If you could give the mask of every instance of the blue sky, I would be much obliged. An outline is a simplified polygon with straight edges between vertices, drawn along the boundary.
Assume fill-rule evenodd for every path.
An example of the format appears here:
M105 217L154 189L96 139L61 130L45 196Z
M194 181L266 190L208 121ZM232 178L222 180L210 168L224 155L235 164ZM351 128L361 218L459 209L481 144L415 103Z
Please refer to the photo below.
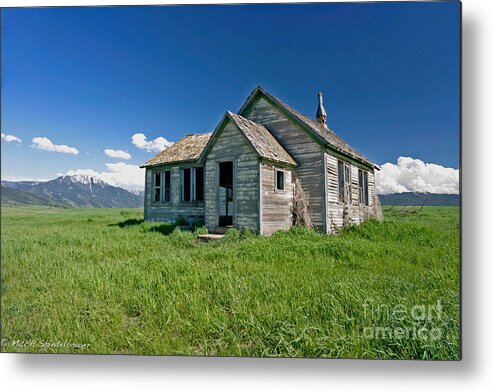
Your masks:
M16 136L22 142L2 140L2 178L54 178L58 174L80 169L118 173L119 168L136 176L134 168L155 154L132 143L132 134L143 133L149 142L161 136L174 142L186 134L213 130L226 110L237 111L255 86L259 84L298 110L312 116L316 111L318 91L323 91L328 117L328 125L353 146L378 164L394 163L402 156L457 169L459 164L459 2L434 3L348 3L229 6L95 7L2 9L2 134ZM131 154L131 159L111 158L104 153L105 149L123 150ZM48 138L51 143L75 148L79 154L67 152L67 148L51 147L44 139L33 142L36 137Z

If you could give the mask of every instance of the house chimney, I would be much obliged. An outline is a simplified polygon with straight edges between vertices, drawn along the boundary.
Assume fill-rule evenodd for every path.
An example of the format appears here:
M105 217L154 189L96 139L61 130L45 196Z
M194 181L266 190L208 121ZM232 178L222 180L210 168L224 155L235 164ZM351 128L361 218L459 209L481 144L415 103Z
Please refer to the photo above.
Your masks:
M322 92L318 92L318 102L319 100L316 116L317 123L318 122L326 128L327 128L326 122L327 114L323 105L323 97Z

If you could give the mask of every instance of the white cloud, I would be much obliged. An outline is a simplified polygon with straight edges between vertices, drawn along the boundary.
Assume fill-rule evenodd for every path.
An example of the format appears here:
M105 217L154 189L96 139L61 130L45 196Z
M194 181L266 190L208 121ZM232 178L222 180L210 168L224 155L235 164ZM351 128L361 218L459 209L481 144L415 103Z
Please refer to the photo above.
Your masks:
M382 194L409 192L424 192L442 194L459 194L459 170L431 163L425 163L418 159L414 159L410 157L398 157L397 164L387 163L383 164L380 171L377 171L376 180L377 193Z
M7 134L1 133L1 140L3 140L6 142L14 142L21 143L21 139L13 135L9 135Z
M53 144L51 140L45 137L36 137L32 139L32 148L49 151L76 155L80 152L76 148L65 145L59 145Z
M158 137L152 141L148 141L146 135L142 133L137 133L132 136L132 142L137 148L145 150L149 152L155 151L153 152L161 152L175 143L169 141L163 137Z
M122 150L106 149L104 151L105 155L111 158L115 158L127 160L131 159L133 157L127 152Z
M37 178L21 176L17 176L13 175L15 176L8 176L4 177L2 176L1 180L4 181L16 181L14 182L23 181L30 181L34 182L35 181L40 182L44 182L49 181L49 179L43 178Z
M145 170L140 168L136 165L133 165L122 162L116 163L106 163L105 165L108 171L100 172L95 171L92 169L86 169L70 170L65 174L70 175L83 174L96 177L111 185L124 188L130 190L144 190L145 174Z

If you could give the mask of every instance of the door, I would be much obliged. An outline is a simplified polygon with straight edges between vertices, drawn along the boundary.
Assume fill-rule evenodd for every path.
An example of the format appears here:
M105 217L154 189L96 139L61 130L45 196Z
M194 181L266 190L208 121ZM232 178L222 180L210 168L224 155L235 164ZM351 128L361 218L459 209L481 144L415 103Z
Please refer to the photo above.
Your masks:
M234 222L234 176L233 161L219 162L219 182L217 195L218 199L217 201L218 209L218 226L222 227L233 226Z

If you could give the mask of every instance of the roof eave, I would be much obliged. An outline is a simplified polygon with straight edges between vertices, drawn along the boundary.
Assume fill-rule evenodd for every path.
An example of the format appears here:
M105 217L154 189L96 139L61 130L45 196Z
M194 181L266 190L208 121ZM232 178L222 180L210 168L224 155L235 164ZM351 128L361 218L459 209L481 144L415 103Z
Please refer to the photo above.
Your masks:
M160 166L164 166L171 165L187 163L198 163L199 161L199 159L190 159L186 160L178 160L174 161L164 162L153 164L148 165L144 164L145 165L140 166L140 168L152 168Z

